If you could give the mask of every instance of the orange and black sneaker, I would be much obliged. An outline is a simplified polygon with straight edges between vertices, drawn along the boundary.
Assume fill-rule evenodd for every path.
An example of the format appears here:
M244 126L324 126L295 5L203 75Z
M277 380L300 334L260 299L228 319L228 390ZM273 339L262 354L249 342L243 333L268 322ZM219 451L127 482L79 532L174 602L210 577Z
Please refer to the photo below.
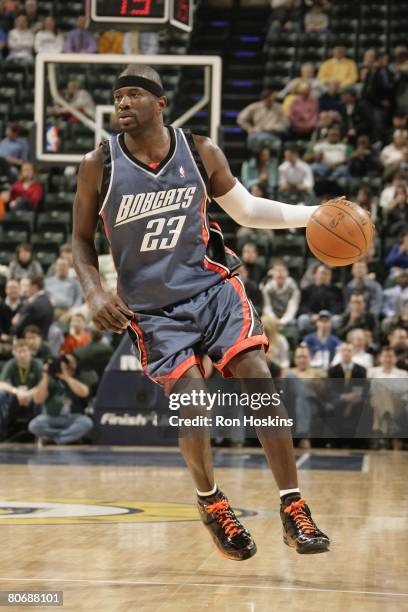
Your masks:
M257 551L256 545L250 534L239 521L231 507L227 498L219 489L214 495L207 497L198 497L198 508L202 522L208 530L217 547L223 555L232 560L242 561L254 556Z
M296 551L301 554L312 554L321 553L329 551L330 543L329 537L319 530L312 518L310 510L303 498L291 498L283 501L281 505L280 514L283 526L283 540L288 546L296 548Z

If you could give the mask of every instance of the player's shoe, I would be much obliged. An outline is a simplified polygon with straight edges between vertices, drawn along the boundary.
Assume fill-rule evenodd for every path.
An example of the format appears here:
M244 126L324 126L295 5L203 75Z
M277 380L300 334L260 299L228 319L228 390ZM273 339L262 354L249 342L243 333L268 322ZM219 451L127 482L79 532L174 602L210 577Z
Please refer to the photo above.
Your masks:
M215 494L207 498L198 498L198 508L200 515L202 521L210 533L213 540L220 552L229 559L240 561L248 559L254 555L257 551L256 545L250 534L239 521L231 507L227 498L219 489Z
M283 540L288 546L296 548L296 551L301 554L310 554L321 553L329 551L330 543L329 537L319 530L312 518L310 510L303 498L296 499L290 498L281 504L280 514L283 526Z

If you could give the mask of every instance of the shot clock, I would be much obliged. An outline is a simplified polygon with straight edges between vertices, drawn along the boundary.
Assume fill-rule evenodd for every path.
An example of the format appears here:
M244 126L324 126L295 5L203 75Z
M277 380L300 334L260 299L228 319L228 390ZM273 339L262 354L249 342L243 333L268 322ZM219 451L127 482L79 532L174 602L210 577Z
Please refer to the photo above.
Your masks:
M93 22L98 23L108 22L116 25L157 25L169 23L174 26L185 31L191 31L192 27L193 9L193 0L91 0L91 18Z

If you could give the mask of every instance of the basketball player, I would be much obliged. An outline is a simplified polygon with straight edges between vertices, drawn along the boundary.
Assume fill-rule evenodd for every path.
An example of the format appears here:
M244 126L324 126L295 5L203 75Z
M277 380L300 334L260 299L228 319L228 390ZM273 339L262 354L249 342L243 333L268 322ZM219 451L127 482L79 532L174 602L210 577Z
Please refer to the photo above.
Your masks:
M160 76L153 68L133 64L118 77L114 90L115 109L121 132L84 157L79 169L77 192L74 205L73 250L75 267L97 329L119 333L127 327L134 339L144 371L152 379L163 384L170 379L177 385L203 379L197 348L208 354L221 374L246 379L263 379L273 393L273 384L265 357L267 340L256 312L246 295L241 279L231 273L241 264L235 254L224 246L221 231L208 218L207 205L212 197L237 223L254 228L304 228L316 207L293 206L252 196L232 175L228 163L220 149L208 138L190 135L162 123L166 100ZM180 448L196 485L200 516L220 551L230 559L243 560L256 554L256 543L235 515L227 499L214 480L209 434L180 437ZM320 553L329 550L329 538L318 529L299 490L291 435L287 430L280 436L269 436L263 431L257 431L280 491L284 542L301 553ZM102 290L94 241L99 214L103 220L118 273L118 296Z

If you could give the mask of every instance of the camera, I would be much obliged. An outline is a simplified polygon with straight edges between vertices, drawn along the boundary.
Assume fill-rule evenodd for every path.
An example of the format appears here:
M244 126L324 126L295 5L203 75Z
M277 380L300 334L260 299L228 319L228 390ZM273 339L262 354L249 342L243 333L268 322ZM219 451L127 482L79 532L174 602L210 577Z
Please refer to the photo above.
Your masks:
M67 357L64 355L62 356L55 357L51 357L47 360L48 368L48 372L50 376L55 377L60 374L62 373L61 364L64 363L68 365L69 361Z

